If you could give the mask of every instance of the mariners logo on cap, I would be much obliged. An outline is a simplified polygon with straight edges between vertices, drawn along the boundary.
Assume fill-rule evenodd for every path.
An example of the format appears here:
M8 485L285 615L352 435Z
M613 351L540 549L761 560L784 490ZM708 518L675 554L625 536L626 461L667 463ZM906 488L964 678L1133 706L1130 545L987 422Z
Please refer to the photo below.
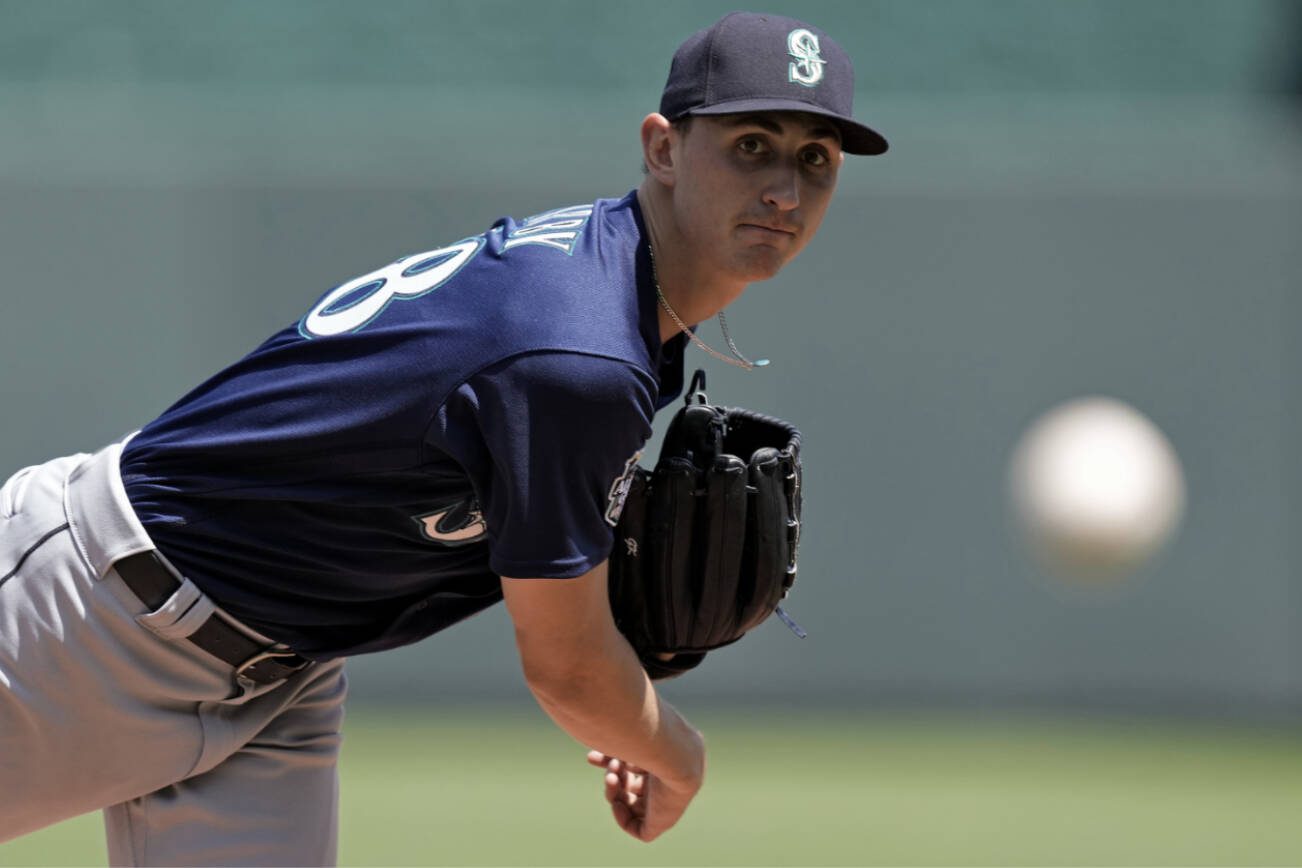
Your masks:
M796 59L789 64L789 81L798 83L807 87L815 87L823 78L826 61L822 58L818 37L806 28L792 30L788 35L788 53Z

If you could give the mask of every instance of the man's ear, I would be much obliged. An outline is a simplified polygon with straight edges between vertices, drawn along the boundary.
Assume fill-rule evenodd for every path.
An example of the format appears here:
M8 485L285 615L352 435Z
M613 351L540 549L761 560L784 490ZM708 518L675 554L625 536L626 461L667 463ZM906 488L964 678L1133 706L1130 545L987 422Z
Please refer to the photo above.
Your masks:
M648 174L666 186L674 186L675 172L673 146L677 136L670 122L660 113L651 113L644 118L641 127L641 136L644 164L647 168Z

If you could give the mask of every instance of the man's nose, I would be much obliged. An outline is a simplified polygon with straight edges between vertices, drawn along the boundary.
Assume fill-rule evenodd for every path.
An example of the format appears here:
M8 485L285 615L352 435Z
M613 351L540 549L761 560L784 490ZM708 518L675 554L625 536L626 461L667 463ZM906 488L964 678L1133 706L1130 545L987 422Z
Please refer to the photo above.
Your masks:
M776 171L764 190L763 199L764 203L783 211L794 210L799 204L799 179L798 172L793 169L783 168Z

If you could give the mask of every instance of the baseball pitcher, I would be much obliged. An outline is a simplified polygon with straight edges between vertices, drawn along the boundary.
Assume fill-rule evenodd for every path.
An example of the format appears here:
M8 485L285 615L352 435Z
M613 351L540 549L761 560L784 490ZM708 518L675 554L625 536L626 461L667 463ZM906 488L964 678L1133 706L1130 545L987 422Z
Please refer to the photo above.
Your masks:
M658 694L653 680L682 674L774 613L795 577L801 502L799 433L782 420L710 404L700 379L691 386L652 469L638 463L654 414L684 393L684 352L690 342L725 362L751 367L728 338L728 354L703 345L692 329L792 260L816 234L846 154L882 154L886 140L852 117L853 70L844 52L818 27L778 16L735 13L687 39L674 56L659 108L640 124L645 179L627 195L496 222L484 232L427 247L338 284L252 352L197 386L137 432L101 449L18 470L0 490L0 842L86 811L103 809L114 864L331 864L335 861L338 753L347 657L410 644L505 600L527 684L548 715L590 751L616 823L644 842L672 828L701 786L706 766L702 735Z

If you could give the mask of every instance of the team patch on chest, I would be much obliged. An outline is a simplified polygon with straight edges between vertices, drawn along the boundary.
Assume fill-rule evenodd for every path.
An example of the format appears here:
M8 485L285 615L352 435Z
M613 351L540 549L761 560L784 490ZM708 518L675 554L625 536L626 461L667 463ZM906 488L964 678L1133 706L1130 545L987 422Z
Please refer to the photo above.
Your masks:
M460 546L480 541L486 537L487 529L480 507L474 497L468 497L435 511L414 516L413 520L417 523L424 538L447 546Z

